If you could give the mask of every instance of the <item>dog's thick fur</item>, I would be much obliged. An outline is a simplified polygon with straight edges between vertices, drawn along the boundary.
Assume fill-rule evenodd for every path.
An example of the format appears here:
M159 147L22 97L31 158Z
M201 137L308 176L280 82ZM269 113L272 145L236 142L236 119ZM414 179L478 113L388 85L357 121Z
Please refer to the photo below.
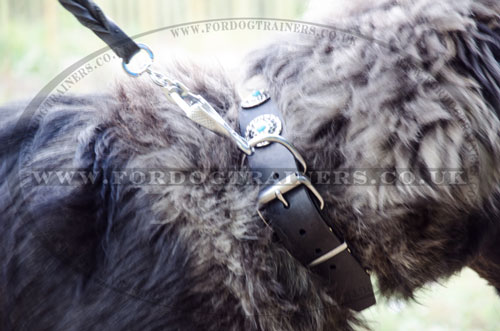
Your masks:
M351 330L358 322L353 312L339 305L322 284L280 246L272 241L271 231L263 225L256 212L257 185L169 185L156 187L153 195L148 186L113 185L110 173L124 168L197 170L206 173L221 169L246 169L242 154L230 141L194 124L154 86L142 80L117 87L112 93L96 97L59 97L44 116L35 119L21 117L22 106L1 109L0 226L0 329L5 330ZM500 253L494 244L500 230L498 206L500 175L500 123L494 112L498 95L488 93L475 68L483 69L490 84L495 84L495 42L486 45L492 53L475 51L488 35L479 31L478 24L498 28L500 4L497 0L404 0L396 1L339 1L329 16L322 7L323 22L360 35L354 38L324 39L297 35L251 54L250 74L263 76L283 113L291 140L313 169L345 169L354 168L409 169L426 184L415 186L318 185L333 227L340 229L363 265L370 269L383 294L409 298L415 290L430 282L446 278L469 264L496 287L500 287ZM236 128L239 99L232 82L218 70L176 65L168 73L204 97ZM25 169L76 169L96 173L96 182L72 186L34 185L21 175ZM461 169L467 177L466 185L434 185L427 180L430 168ZM460 49L481 58L480 66L471 66Z

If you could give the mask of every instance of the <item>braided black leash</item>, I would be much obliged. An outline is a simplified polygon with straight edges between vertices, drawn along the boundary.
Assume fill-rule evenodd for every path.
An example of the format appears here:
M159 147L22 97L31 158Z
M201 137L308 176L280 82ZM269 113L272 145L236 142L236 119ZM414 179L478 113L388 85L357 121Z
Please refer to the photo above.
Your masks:
M153 82L164 89L168 98L177 104L191 120L212 131L228 137L245 153L249 155L252 153L248 142L235 131L216 111L203 97L193 93L183 84L156 71L151 68L154 58L153 52L145 44L137 44L128 36L113 22L107 18L99 7L92 0L59 0L62 6L74 15L80 23L91 30L109 46L123 61L123 68L129 75L137 77L147 72Z
M140 51L140 47L113 22L107 18L99 7L92 0L59 0L60 4L77 18L80 23L91 30L100 38L127 64L133 56Z

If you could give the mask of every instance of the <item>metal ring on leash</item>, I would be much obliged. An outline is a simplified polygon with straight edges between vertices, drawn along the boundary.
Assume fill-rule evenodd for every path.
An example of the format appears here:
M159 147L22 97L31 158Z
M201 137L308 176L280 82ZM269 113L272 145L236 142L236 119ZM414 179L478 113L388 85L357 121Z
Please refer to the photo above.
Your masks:
M123 69L130 75L134 77L140 76L143 73L147 71L152 64L154 60L154 55L150 48L146 45L138 42L137 46L142 50L135 54L130 60L128 64L124 60L122 63Z

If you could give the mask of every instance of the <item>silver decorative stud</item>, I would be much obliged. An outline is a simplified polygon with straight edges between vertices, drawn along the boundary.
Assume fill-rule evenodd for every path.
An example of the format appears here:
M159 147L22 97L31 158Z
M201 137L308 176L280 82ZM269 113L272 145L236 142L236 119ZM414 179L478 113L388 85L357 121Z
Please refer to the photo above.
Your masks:
M270 114L265 114L257 117L252 120L247 126L245 136L248 141L258 136L272 134L279 135L282 130L282 124L280 120L277 116ZM260 148L269 144L269 142L265 141L255 145Z
M268 100L269 100L270 96L268 92L264 90L256 90L248 97L242 102L241 107L246 109L255 107L262 104Z

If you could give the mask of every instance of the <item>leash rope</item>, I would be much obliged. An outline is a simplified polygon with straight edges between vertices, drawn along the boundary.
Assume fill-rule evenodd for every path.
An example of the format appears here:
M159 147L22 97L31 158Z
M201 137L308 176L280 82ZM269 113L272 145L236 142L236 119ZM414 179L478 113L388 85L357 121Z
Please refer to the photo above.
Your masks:
M123 60L122 64L123 68L130 76L137 77L146 72L155 84L165 89L167 97L181 108L189 119L214 132L229 138L247 155L252 155L252 148L249 143L232 128L202 96L192 93L184 84L161 73L151 68L155 56L148 46L136 43L113 22L106 17L101 9L92 0L59 0L60 4L75 16L82 25L90 29L102 40Z
M135 54L139 52L140 49L138 45L128 36L113 22L106 17L101 9L92 0L59 0L60 4L77 18L80 23L91 30L101 39L121 58L127 63L128 63Z

